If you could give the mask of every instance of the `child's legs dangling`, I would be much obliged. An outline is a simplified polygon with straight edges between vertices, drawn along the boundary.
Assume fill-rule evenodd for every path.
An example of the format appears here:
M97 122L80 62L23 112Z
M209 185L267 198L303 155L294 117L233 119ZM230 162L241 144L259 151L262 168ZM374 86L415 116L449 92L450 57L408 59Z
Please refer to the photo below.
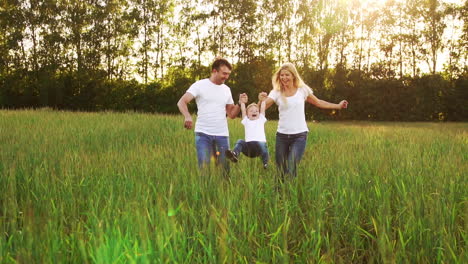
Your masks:
M233 150L238 157L240 154L240 153L244 152L247 147L247 142L243 141L245 140L240 139L236 142L235 146Z
M269 155L268 148L266 142L258 142L258 144L260 148L260 154L263 164L268 164L269 159Z

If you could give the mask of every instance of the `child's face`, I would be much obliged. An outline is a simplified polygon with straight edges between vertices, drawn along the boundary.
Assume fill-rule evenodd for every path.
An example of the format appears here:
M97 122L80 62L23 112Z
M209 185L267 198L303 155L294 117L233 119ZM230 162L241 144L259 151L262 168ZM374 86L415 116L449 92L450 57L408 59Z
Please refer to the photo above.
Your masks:
M254 106L250 107L249 108L247 111L247 117L251 120L255 120L259 118L259 111L258 107Z

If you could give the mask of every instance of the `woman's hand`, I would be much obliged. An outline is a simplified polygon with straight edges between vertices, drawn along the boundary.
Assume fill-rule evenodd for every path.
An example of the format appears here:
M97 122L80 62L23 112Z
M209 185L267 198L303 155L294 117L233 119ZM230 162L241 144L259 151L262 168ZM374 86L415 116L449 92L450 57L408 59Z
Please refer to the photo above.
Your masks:
M339 104L339 109L346 109L348 105L348 102L346 100L342 100Z

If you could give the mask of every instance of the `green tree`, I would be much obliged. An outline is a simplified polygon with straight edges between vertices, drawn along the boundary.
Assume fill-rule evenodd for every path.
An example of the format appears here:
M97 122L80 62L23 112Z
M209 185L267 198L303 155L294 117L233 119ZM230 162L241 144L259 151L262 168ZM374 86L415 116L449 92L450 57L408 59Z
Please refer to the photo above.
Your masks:
M164 78L164 66L166 62L165 57L166 50L169 46L168 39L166 36L170 31L169 27L169 23L168 17L172 17L174 7L171 0L157 0L155 6L154 14L155 18L155 22L157 26L155 30L156 38L155 54L154 65L155 76L162 78Z
M137 62L138 73L143 76L144 84L147 84L149 79L149 73L151 60L150 55L151 50L152 52L151 43L152 43L151 38L155 30L155 24L154 13L155 5L154 7L155 2L151 0L134 0L134 6L132 11L129 17L134 20L137 26L134 30L136 34L134 37L141 39L139 41L141 45L136 54L139 59Z
M423 2L422 10L422 14L424 18L425 25L425 29L423 31L423 35L425 39L425 44L421 47L421 51L425 56L431 72L432 74L436 74L437 67L437 63L439 52L443 49L442 36L446 27L444 20L445 13L442 5L436 0L427 0Z
M419 52L419 48L422 43L422 34L420 29L418 29L418 24L421 22L422 18L420 7L422 5L421 0L409 0L404 3L403 9L403 13L402 22L405 33L401 34L402 41L409 47L403 52L409 59L409 63L411 70L411 75L414 79L419 74L420 70L419 66L422 55Z
M292 55L293 39L295 31L295 24L293 20L295 12L294 1L282 1L276 0L270 1L266 0L260 2L260 14L264 18L260 20L266 31L263 36L264 45L261 45L263 50L261 53L266 55L267 58L270 54L274 56L278 64L281 64L286 61L292 61Z
M257 36L256 33L259 26L256 12L257 8L256 1L252 0L243 0L239 1L232 1L232 14L236 26L232 36L234 45L232 45L233 50L235 49L234 55L240 63L245 63L251 61L255 57L256 41Z

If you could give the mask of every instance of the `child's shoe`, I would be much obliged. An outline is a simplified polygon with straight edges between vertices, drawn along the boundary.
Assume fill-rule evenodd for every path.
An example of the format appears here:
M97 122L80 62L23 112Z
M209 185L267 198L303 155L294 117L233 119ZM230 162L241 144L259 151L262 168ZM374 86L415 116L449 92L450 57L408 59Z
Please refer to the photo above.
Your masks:
M263 168L266 169L268 168L268 164L266 162L264 165L263 163Z
M238 162L238 156L234 151L230 150L226 150L225 153L228 159L235 163Z

